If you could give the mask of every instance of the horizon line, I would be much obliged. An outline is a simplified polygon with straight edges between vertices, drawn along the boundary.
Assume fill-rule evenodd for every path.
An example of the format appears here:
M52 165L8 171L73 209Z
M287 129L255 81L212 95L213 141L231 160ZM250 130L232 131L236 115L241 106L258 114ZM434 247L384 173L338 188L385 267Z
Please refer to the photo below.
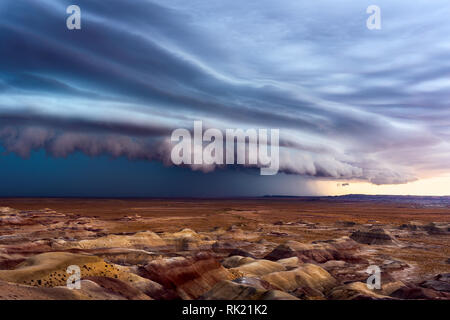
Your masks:
M69 195L65 196L45 195L40 196L38 195L10 196L4 196L0 195L0 200L7 199L112 199L133 199L146 200L144 199L153 200L168 200L172 199L173 200L181 199L203 200L240 199L284 199L321 198L343 198L352 196L367 197L387 197L420 198L450 198L450 195L407 195L385 194L347 194L343 195L273 195L251 196L101 196Z

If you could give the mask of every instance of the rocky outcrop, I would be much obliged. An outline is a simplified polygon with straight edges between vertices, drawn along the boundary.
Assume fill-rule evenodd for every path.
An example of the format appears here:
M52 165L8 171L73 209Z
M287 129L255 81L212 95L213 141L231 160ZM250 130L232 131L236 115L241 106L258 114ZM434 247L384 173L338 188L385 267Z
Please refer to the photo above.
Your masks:
M450 293L450 273L445 273L447 274L439 274L437 275L432 279L421 283L420 286L423 287L435 290L437 291Z
M139 275L156 282L162 285L165 289L174 291L183 299L195 299L209 290L219 281L233 279L235 276L226 269L214 258L210 254L204 253L199 253L192 257L179 257L159 259L153 261L143 267L139 268Z
M121 265L127 265L129 266L146 264L155 259L163 257L161 254L140 249L124 248L103 248L99 249L72 249L71 252L79 252L88 253L99 257L109 262Z
M237 283L230 281L221 281L208 291L204 293L201 299L206 300L259 300L268 290L244 284Z
M333 240L325 242L321 242L310 244L306 244L295 241L289 241L276 247L272 252L265 256L265 259L276 261L277 260L293 257L297 257L301 262L312 262L323 263L330 260L346 260L344 261L358 260L358 258L351 253L356 251L358 247L353 241L346 237L345 239L337 240Z
M425 224L421 222L417 221L411 221L408 223L403 224L398 228L405 230L414 231L423 230L423 228Z
M356 231L351 234L350 238L359 243L371 245L388 245L395 244L396 242L395 238L386 230L382 228L372 228L365 230L360 230Z
M429 300L446 300L450 299L450 294L446 292L443 292L431 289L408 283L391 293L390 297L394 297L399 299L414 300L420 299Z
M319 265L328 271L331 275L342 283L362 281L364 282L368 276L366 272L365 274L365 270L369 264L356 264L350 263L340 260L330 260L325 263Z
M238 248L233 250L229 253L230 258L232 256L236 256L249 257L255 259L257 258L251 253L244 250Z
M353 227L357 225L357 223L352 221L339 221L334 224L338 227L342 227L346 228Z
M442 222L431 222L423 227L424 230L428 232L428 234L433 235L441 235L450 234L450 223Z
M259 234L242 230L242 229L234 225L230 227L223 234L219 234L218 237L219 240L233 240L248 241L252 241L257 240L260 236Z
M408 264L402 261L398 260L394 260L388 259L390 260L384 260L382 265L381 266L381 270L382 268L383 272L397 271L405 269L410 267Z
M217 284L209 291L204 294L200 299L209 300L298 300L296 297L282 291L278 290L266 290L262 288L235 282L231 281L222 281Z
M359 282L352 282L352 283L341 286L334 288L329 294L327 298L337 300L387 300L392 298L382 294L377 293L373 290L369 289L365 283Z
M400 229L412 231L424 231L431 235L437 235L450 234L450 223L446 222L431 222L427 224L424 223L419 221L410 221L409 223L403 224L399 227Z
M265 290L275 290L280 288L276 287L275 287L268 282L260 278L252 277L243 277L232 280L234 281L232 282L246 285Z
M108 277L100 276L89 276L82 279L89 280L95 283L102 288L106 292L115 295L120 296L128 300L150 300L151 298L139 290L124 282L118 279Z
M252 244L246 241L234 240L219 240L221 241L216 241L212 246L212 250L217 253L219 253L229 255L237 249L239 248L243 248L247 247L251 245Z
M284 271L287 269L283 265L272 261L260 259L261 260L256 260L252 262L241 265L241 266L230 269L230 270L238 273L248 277L259 277L273 272Z
M246 264L251 263L255 261L255 259L250 257L236 256L232 256L227 258L226 258L222 261L222 265L226 268L234 268L239 267Z
M140 232L130 235L109 235L93 239L77 241L69 241L61 240L53 242L52 247L57 250L68 249L87 249L110 248L136 248L140 249L151 248L163 248L168 245L166 242L153 232L147 231Z
M277 245L270 242L265 243L259 242L252 242L241 240L231 240L233 239L221 240L221 239L212 244L212 250L217 253L223 255L229 255L227 256L237 255L255 257L260 256L264 254L269 250Z
M50 246L50 242L46 240L38 240L36 241L27 241L23 243L3 245L1 249L2 253L13 254L20 254L24 256L31 255L39 254L40 253L52 251L52 247Z
M337 284L337 281L325 270L317 265L309 264L305 264L291 271L274 272L261 277L261 279L266 281L275 287L279 288L284 291L289 292L294 291L300 288L306 288L306 291L314 292L313 296L322 296Z
M71 274L66 270L70 266L79 266L81 273L81 277L96 276L102 276L119 279L127 283L137 282L140 277L129 272L126 268L108 263L95 256L68 253L64 252L52 252L50 253L45 253L34 256L17 265L15 269L11 270L0 270L0 280L40 287L46 287L67 286L67 281Z
M298 298L288 293L284 292L280 290L270 290L266 292L261 296L261 300L299 300Z
M294 269L300 266L300 265L304 263L297 257L291 257L289 258L281 259L276 262L284 266L286 270L289 270Z
M316 241L312 243L318 243L318 244L322 243L330 245L336 249L340 251L349 252L356 252L359 250L360 246L359 244L350 238L346 236L340 238L328 240L320 241Z
M167 233L162 235L162 237L166 242L170 246L174 247L173 251L180 251L203 250L210 250L216 241L205 235L198 234L198 233L190 229L186 228L178 232L172 233Z
M82 280L80 283L80 290L73 290L63 287L56 287L52 288L44 287L38 287L0 281L0 300L125 300L126 298L120 295L109 292L94 282L87 280ZM150 299L146 296L141 296L142 299Z

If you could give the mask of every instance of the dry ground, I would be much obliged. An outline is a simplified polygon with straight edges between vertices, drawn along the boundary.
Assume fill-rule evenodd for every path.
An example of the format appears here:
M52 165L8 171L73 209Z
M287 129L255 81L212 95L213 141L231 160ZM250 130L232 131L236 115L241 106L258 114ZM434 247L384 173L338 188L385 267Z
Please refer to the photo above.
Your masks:
M10 207L22 210L33 210L48 208L70 215L79 215L87 217L95 217L108 223L110 233L134 232L146 230L157 232L175 232L187 227L198 232L207 232L219 227L226 228L234 225L244 230L253 231L259 230L274 231L274 235L267 235L263 239L278 243L288 240L295 240L303 242L331 239L350 234L351 229L338 227L337 222L350 221L359 224L377 224L395 227L411 221L432 222L450 222L450 209L445 207L423 207L411 204L400 203L364 202L340 200L328 198L323 199L311 198L278 199L270 198L246 199L77 199L73 198L67 199L58 198L46 199L16 198L9 199L0 199L0 207ZM450 265L446 262L450 255L450 239L448 235L430 236L401 237L402 242L414 246L400 250L389 247L376 249L385 251L386 256L400 259L415 266L413 277L450 271ZM303 221L317 224L316 228L306 228L293 225L276 225L277 220L285 223ZM136 215L152 219L116 223L119 218Z

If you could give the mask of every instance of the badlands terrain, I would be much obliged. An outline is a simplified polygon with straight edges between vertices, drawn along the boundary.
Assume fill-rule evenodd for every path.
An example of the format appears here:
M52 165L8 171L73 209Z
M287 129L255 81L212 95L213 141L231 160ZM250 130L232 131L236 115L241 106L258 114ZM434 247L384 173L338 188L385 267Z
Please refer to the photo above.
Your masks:
M0 199L0 299L113 299L160 300L185 299L228 300L381 299L450 299L450 205L446 199L362 197L352 196L331 198L275 198L213 200L137 199ZM366 287L368 265L377 265L381 270L381 288L372 290ZM71 276L67 268L76 265L81 271L80 289L68 289L67 283Z

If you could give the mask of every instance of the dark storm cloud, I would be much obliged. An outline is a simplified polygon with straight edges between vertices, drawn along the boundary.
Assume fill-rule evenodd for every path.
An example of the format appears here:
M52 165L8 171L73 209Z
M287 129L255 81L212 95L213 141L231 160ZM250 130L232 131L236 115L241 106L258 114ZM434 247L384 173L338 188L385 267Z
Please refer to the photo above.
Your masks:
M125 135L135 136L154 137L164 138L171 134L171 133L174 128L159 126L147 126L138 124L134 124L124 121L117 121L117 122L77 118L73 117L69 118L48 116L44 116L40 114L33 114L33 110L27 110L26 113L10 113L0 114L0 126L4 128L9 126L18 127L23 127L28 126L32 127L41 126L63 131L68 130L73 132L106 133L119 133Z
M448 166L450 117L448 103L450 83L447 34L450 30L448 1L418 1L413 7L406 1L378 1L382 11L382 30L370 31L365 27L366 11L370 1L312 2L262 0L249 3L236 3L225 1L118 1L75 1L82 9L82 31L70 31L65 28L66 8L72 1L7 1L1 3L0 36L3 44L0 48L0 137L7 150L26 156L33 149L44 148L54 156L65 156L78 150L90 155L107 154L165 161L170 149L166 142L172 129L180 127L191 129L193 120L203 120L207 125L222 128L281 128L281 169L287 173L322 177L364 179L376 184L409 182L429 171L444 171Z

